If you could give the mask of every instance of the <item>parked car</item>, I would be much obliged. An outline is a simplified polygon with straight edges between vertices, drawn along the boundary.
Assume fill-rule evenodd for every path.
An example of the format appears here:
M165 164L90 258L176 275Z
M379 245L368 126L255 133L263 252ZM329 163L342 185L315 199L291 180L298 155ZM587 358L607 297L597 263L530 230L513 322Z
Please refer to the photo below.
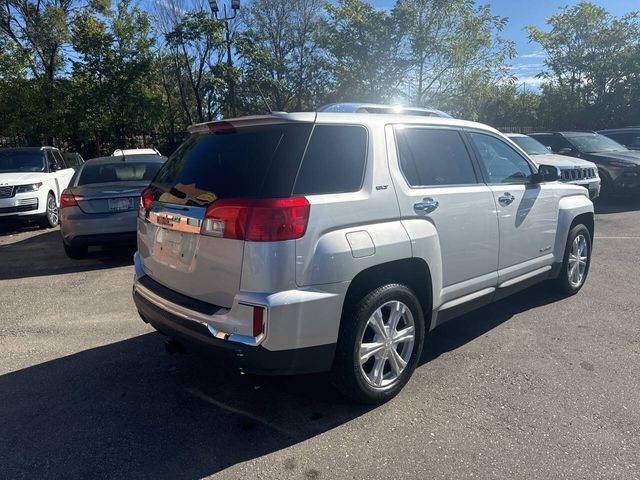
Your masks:
M397 394L410 378L421 355L425 334L442 322L540 281L551 280L559 292L572 295L582 289L589 270L594 223L593 206L584 187L558 182L558 168L536 164L504 136L487 125L445 118L403 115L326 113L312 112L251 117L194 125L189 136L141 195L133 298L142 319L170 338L169 348L190 348L224 356L225 361L210 367L228 369L233 364L243 371L267 374L286 374L330 371L339 390L358 401L372 403L385 401Z
M637 193L640 189L640 152L632 151L612 139L594 132L540 132L529 135L550 148L554 153L576 157L594 162L598 166L599 176L601 180L601 195L628 193Z
M404 114L422 116L438 117L447 118L453 118L447 113L437 109L429 108L392 105L365 103L334 103L323 106L317 111L327 113L364 113L387 114Z
M161 156L160 152L154 148L138 148L134 149L118 149L114 150L112 156L125 156L146 155L154 155Z
M600 179L598 175L598 169L595 163L583 159L554 154L545 146L533 138L523 134L511 133L505 135L523 150L538 164L543 164L552 165L560 169L560 180L564 182L571 183L585 187L589 192L589 196L593 201L600 195Z
M0 218L9 217L34 218L38 220L46 227L53 227L57 225L59 220L58 198L60 194L68 184L75 171L67 165L58 149L53 147L22 147L20 148L0 148Z
M111 157L96 158L85 162L77 171L67 189L62 192L60 203L61 232L65 251L70 258L78 258L87 254L89 246L119 243L135 243L137 210L141 191L148 185L167 158L154 155L136 155L138 156L117 158Z
M67 165L75 170L79 167L84 163L84 159L79 153L75 152L64 152L63 156Z
M601 130L598 133L606 136L616 141L631 150L640 150L640 127L625 127L625 128Z

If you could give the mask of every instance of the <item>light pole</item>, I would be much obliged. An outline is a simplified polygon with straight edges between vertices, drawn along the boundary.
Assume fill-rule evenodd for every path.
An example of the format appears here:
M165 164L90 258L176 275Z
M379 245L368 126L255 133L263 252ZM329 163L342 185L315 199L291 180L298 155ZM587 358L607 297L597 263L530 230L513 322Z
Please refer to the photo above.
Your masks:
M233 13L230 17L227 14L227 7L225 3L223 6L223 16L219 18L219 8L216 0L208 0L215 19L224 21L225 27L225 34L227 53L227 77L229 92L229 98L230 110L233 117L237 117L235 86L232 72L233 66L233 61L231 51L231 43L232 43L229 25L229 21L235 18L240 7L240 0L231 0L231 9Z

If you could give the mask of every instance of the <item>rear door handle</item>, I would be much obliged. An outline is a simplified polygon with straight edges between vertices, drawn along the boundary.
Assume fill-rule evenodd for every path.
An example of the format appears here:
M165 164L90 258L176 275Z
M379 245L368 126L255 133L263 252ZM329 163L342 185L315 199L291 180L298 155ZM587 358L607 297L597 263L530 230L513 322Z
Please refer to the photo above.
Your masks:
M414 203L414 210L426 213L430 213L437 209L439 205L439 202L433 199L428 197L429 198L425 198L420 202Z
M514 201L515 197L511 194L509 192L505 192L504 194L499 197L498 198L499 203L503 206L507 206L511 204Z

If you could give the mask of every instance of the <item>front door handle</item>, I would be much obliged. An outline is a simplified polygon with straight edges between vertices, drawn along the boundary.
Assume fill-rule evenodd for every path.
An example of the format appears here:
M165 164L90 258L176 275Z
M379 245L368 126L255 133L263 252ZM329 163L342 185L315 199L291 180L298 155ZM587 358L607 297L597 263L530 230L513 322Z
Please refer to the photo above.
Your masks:
M508 192L506 192L498 198L499 203L503 206L507 206L511 204L514 201L515 197L511 194Z
M439 202L430 197L422 199L424 200L419 202L414 203L414 210L425 213L430 213L437 209L439 205Z

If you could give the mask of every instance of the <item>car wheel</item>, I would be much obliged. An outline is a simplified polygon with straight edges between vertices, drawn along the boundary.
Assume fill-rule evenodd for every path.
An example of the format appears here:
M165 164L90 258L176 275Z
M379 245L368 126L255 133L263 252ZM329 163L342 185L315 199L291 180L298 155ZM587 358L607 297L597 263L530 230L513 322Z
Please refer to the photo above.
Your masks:
M63 242L64 249L66 254L69 258L76 259L82 258L86 256L88 252L88 246L70 246Z
M567 240L562 267L559 275L556 280L557 287L563 292L569 295L573 295L579 291L585 283L589 270L591 258L592 242L591 235L586 225L578 224L571 229Z
M424 340L424 317L419 301L414 293L404 285L396 284L388 284L372 291L359 301L354 308L344 310L332 373L334 383L341 392L352 399L362 403L375 404L384 402L394 397L404 386L410 378L420 358Z
M613 191L612 182L609 178L607 174L601 170L599 170L599 174L601 181L600 192L598 200L602 201L606 201L612 198Z
M45 228L52 228L58 225L59 221L59 211L55 196L50 192L47 197L46 204L46 210L45 215L43 219L42 224Z

